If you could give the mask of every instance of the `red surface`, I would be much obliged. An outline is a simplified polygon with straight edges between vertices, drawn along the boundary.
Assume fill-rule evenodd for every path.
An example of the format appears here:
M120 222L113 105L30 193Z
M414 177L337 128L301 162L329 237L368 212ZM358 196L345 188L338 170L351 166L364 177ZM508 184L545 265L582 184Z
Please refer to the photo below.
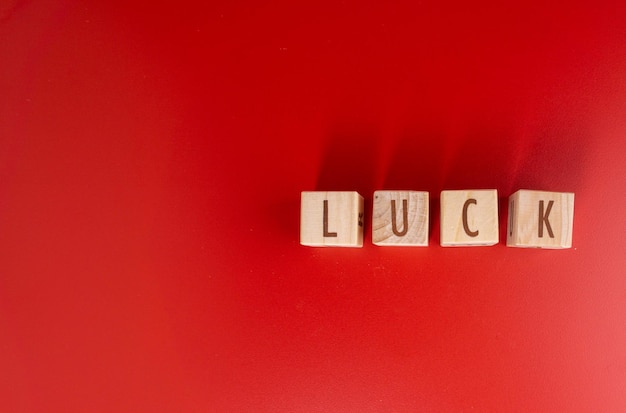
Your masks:
M433 2L231 2L153 2L9 1L0 3L0 403L2 412L383 412L452 411L565 412L626 411L626 264L624 245L626 177L626 9L620 2ZM575 192L574 246L571 250L553 251L490 247L447 249L439 247L438 195L442 189L497 188L503 199L519 188ZM427 189L433 197L431 247L395 249L372 246L368 225L363 249L316 249L299 246L299 192L316 189L359 190L365 197L369 226L372 194L375 189ZM500 224L502 241L507 211L502 207Z

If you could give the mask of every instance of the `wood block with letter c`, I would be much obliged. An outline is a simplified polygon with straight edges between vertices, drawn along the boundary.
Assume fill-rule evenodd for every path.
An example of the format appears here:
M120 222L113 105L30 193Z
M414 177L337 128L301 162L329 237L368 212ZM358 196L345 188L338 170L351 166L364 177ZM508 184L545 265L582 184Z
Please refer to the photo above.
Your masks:
M441 192L441 237L440 242L441 246L489 246L497 244L499 240L498 221L498 199L497 190L446 190Z

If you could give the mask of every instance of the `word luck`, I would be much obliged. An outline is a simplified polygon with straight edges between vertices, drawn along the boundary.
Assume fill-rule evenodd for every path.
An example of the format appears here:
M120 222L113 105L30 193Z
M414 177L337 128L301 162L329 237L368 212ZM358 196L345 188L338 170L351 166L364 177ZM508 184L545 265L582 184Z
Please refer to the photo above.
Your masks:
M520 190L509 196L508 207L507 246L561 249L572 247L574 193L568 193L526 190ZM363 247L364 198L355 191L306 191L301 193L300 244L308 246ZM446 190L441 192L440 246L489 246L499 243L498 212L498 196L496 190ZM385 191L374 191L372 218L372 242L379 246L428 246L429 230L429 193L421 191Z

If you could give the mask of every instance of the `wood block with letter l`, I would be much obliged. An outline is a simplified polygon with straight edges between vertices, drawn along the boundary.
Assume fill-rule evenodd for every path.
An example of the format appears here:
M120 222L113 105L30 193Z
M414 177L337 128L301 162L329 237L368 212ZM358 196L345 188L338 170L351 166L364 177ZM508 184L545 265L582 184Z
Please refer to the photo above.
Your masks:
M507 246L516 247L526 247L560 249L570 248L572 244L573 218L574 208L574 193L568 193L526 190L519 190L509 197L509 213L507 232Z
M428 246L429 208L429 199L428 192L416 191L375 191L373 203L372 236L373 244L381 246Z
M364 202L363 197L354 191L302 191L301 199L300 244L309 246L362 247L363 241Z
M488 246L497 244L499 240L498 221L498 199L497 190L450 190L442 191L440 200L441 206L441 237L440 242L441 246Z

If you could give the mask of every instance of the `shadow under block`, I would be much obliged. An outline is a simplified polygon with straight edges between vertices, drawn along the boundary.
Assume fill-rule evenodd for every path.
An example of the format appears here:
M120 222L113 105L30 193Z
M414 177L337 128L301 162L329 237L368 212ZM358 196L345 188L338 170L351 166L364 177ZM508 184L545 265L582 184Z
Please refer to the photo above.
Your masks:
M414 191L375 191L373 203L372 238L374 244L380 246L428 246L429 206L429 199L428 192Z
M363 243L364 202L363 197L354 191L305 191L301 193L300 241L301 245L321 247L325 246L344 247L362 247Z
M498 199L497 190L450 190L442 191L440 200L441 208L441 231L440 242L441 246L488 246L497 244L499 240L498 219Z
M574 208L574 193L566 193L526 190L520 190L509 196L509 203L507 235L507 246L516 247L526 247L559 249L570 248L572 244L573 218Z

